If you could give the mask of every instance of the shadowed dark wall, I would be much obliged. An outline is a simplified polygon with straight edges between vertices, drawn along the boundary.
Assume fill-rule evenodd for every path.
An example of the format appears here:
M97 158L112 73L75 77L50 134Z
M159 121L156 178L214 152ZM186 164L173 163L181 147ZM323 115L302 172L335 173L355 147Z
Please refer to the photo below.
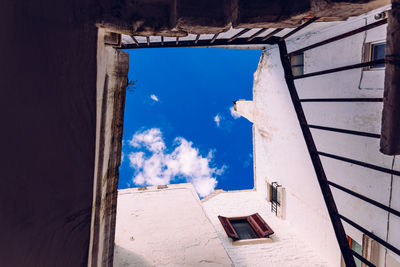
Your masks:
M86 266L89 241L94 164L96 113L96 51L97 31L89 16L93 12L88 1L24 1L2 0L0 6L1 57L0 64L1 81L0 98L0 120L2 124L0 132L1 161L0 210L0 266Z

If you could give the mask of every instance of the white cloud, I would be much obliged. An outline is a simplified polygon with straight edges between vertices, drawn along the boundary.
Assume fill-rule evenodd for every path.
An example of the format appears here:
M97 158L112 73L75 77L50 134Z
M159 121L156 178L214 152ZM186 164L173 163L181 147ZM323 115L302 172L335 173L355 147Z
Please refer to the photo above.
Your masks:
M217 169L215 169L215 174L219 176L223 174L224 172L225 174L225 172L228 167L228 166L224 164L221 168Z
M160 152L165 149L165 145L163 140L162 139L162 135L160 129L154 128L141 132L139 132L135 133L135 134L129 142L130 145L137 148L145 147L147 149L152 152Z
M207 155L207 159L212 160L212 158L213 158L216 151L216 149L210 149Z
M128 157L129 157L130 166L134 168L141 168L143 167L144 159L144 153L142 152L137 152L135 153L130 153Z
M216 123L217 127L220 127L221 122L222 118L222 116L218 114L214 117L214 122Z
M158 97L154 94L151 94L150 98L154 101L157 102L159 101Z
M220 168L214 168L210 166L214 156L214 150L210 150L207 156L203 158L198 149L193 146L193 143L181 137L176 138L174 142L174 150L170 153L166 152L166 147L160 129L155 128L136 133L129 142L134 147L140 149L145 149L150 152L148 156L143 152L131 152L129 155L130 166L136 171L132 181L137 185L161 185L168 184L172 181L176 181L182 179L193 184L198 194L202 197L204 197L213 192L218 182L216 178L224 173L228 166L224 165Z
M229 108L231 116L235 119L237 119L241 117L241 115L235 111L233 106L232 106Z

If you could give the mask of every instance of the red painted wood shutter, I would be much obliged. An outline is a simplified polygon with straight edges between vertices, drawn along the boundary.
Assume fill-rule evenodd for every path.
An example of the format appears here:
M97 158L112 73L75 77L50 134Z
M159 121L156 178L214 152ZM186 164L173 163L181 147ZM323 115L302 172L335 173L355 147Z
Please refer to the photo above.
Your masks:
M260 238L263 237L267 237L273 234L274 232L262 218L258 213L254 213L256 214L250 215L247 219L250 224L259 236Z
M239 238L239 237L229 220L228 218L222 216L218 216L218 218L220 221L225 231L228 236L235 240L238 240Z

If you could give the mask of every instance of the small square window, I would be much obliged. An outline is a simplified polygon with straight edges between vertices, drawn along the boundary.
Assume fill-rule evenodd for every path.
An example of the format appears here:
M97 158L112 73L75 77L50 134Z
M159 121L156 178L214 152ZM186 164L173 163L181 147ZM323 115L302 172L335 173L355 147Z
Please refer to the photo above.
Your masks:
M290 59L292 71L293 76L297 76L305 74L304 73L304 53L299 53L301 54L296 54L291 56Z
M270 188L270 202L273 202L280 206L281 204L281 194L279 190L278 191L278 187L282 187L276 182L272 182Z
M274 233L272 229L268 226L258 213L249 216L239 217L233 217L229 218L221 216L218 217L227 235L234 240L241 240L263 238L268 237Z
M385 55L386 43L381 43L379 44L372 44L371 47L371 60L385 59ZM384 68L385 66L384 62L379 64L376 64L371 67L373 68Z
M384 42L379 42L374 43L365 43L364 46L364 62L372 61L382 59L386 58L385 57L386 43ZM364 66L364 70L377 69L381 69L385 67L385 63L378 63L380 64L375 64L371 66L365 67Z

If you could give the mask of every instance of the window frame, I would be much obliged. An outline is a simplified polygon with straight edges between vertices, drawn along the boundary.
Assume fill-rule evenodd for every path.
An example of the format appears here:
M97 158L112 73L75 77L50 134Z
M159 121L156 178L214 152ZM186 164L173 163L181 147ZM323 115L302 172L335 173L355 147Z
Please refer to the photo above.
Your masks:
M304 52L300 52L300 53L295 54L291 56L290 57L290 62L292 73L294 77L304 75L304 68L305 64L304 59L305 59ZM293 57L297 57L295 56L301 56L302 58L302 64L293 64L292 59ZM299 67L301 67L302 71L301 71L302 73L298 75L294 75L294 69Z
M375 41L367 43L364 43L363 62L367 62L375 60L374 59L374 55L373 50L374 52L374 46L385 44L386 46L386 40L378 40L380 41ZM380 67L371 66L367 66L362 69L364 70L384 70L386 66Z
M277 217L281 219L285 219L285 210L286 206L285 193L285 187L284 187L276 182L271 182L267 180L266 181L266 201L270 203L271 212ZM277 198L278 202L275 202L273 199L272 193L273 189L273 184L277 184ZM273 209L273 205L275 205L274 203L276 203L276 212Z
M347 239L349 246L349 248L359 254L360 256L365 257L363 254L364 250L362 244L360 244L355 240L348 235L347 234ZM361 250L361 253L360 253L353 248L353 243L354 243L359 246L360 246ZM362 261L360 259L356 258L354 258L354 259L356 263L356 265L358 265L362 266Z
M281 194L278 189L279 187L283 187L276 182L272 182L270 188L270 202L274 202L279 206L281 206Z
M217 216L228 237L232 238L233 241L240 240L256 240L260 238L267 238L275 232L271 228L258 213L256 213L248 216L232 217ZM247 221L251 227L258 237L259 238L245 239L241 239L234 228L231 222L239 220L247 220Z
M362 234L362 242L361 244L349 235L346 235L348 244L349 244L349 248L352 249L352 243L354 242L361 246L361 253L357 252L358 253L367 260L376 265L377 267L379 264L379 254L380 246L378 242L368 236L364 234ZM346 267L342 256L341 267ZM366 266L362 261L360 266L364 267Z

